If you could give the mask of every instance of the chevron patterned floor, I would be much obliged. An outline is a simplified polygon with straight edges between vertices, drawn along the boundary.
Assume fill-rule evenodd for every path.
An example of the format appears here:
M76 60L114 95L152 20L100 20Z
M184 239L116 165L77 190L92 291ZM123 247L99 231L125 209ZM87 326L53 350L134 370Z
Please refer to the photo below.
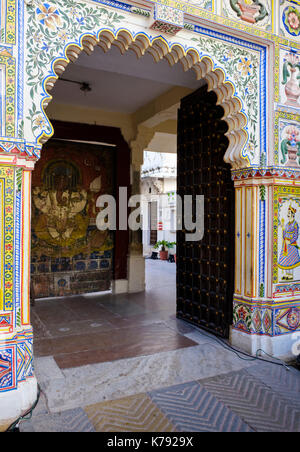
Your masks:
M22 422L20 430L26 432L90 432L94 431L99 432L300 432L300 373L293 369L289 372L282 367L260 363L241 370L198 381L191 382L119 399L100 403L62 412L58 414L51 414L45 405L38 407L37 412L30 421Z
M199 382L202 386L241 418L256 431L263 432L295 432L300 431L300 406L295 407L285 399L281 391L275 391L268 386L268 378L265 374L265 382L255 378L245 370L238 372L234 372L224 376L219 376L215 378ZM294 396L297 400L297 394L295 390ZM298 401L300 394L298 391Z
M35 361L35 369L43 392L31 419L21 423L20 432L222 432L300 432L300 372L292 368L288 372L285 367L259 361L241 360L234 354L223 348L215 338L175 318L176 267L168 263L147 260L147 293L129 295L124 303L124 296L93 301L89 298L82 300L65 300L63 309L60 300L55 304L37 304L33 312L35 323L36 345L43 357ZM90 350L93 356L85 353Z
M216 398L197 382L193 382L150 393L152 399L160 408L175 426L177 431L192 432L248 432L252 429L242 421L243 420Z
M114 401L94 405L84 408L91 422L95 427L98 432L170 432L174 432L175 428L159 409L146 394L143 394L135 396L129 397Z

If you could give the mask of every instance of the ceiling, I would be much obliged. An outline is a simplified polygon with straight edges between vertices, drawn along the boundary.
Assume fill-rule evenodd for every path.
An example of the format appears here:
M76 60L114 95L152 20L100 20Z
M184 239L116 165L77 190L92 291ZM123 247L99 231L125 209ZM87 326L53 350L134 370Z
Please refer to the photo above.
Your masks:
M51 93L53 97L52 108L57 103L71 104L130 114L136 111L141 107L175 86L180 86L195 89L200 86L201 82L197 81L193 71L184 72L180 64L170 67L165 59L156 64L151 55L147 54L140 59L130 50L123 55L114 45L106 55L100 47L96 47L91 57L82 52L75 64L69 64L62 77L70 80L89 83L92 89L91 93L81 91L79 85L59 80L56 83Z

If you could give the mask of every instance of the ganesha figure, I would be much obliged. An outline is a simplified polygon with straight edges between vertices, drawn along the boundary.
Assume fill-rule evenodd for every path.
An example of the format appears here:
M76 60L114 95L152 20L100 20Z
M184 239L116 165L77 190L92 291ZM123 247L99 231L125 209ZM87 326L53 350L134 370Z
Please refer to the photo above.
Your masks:
M88 217L82 213L87 204L87 193L83 188L76 191L65 190L60 194L58 191L48 190L38 187L33 190L33 203L40 212L35 225L35 232L38 237L48 243L53 245L70 246L79 239L85 237L88 224Z

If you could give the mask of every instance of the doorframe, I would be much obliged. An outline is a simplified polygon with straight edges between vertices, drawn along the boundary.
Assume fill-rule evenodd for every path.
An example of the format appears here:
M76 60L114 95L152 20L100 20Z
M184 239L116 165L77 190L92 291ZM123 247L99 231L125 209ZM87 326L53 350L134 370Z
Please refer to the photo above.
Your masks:
M118 187L127 187L128 199L130 196L131 189L130 176L130 159L131 151L121 132L121 129L114 127L87 124L55 120L51 120L54 128L54 132L53 139L60 139L76 141L101 142L116 146L115 153L115 166L114 170L117 206L119 202L119 196ZM113 281L127 279L127 261L129 249L129 230L124 231L117 228L114 235L115 239L113 274ZM119 223L119 210L117 207L117 224Z

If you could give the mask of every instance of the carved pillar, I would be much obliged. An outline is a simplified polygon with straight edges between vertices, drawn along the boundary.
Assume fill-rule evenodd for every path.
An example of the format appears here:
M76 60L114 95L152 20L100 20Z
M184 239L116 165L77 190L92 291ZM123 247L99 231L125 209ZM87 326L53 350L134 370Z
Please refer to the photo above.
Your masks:
M0 431L6 430L12 422L27 411L35 402L37 394L37 384L33 371L33 356L32 349L33 339L32 328L30 324L30 232L31 210L31 172L33 168L35 157L29 157L10 142L9 153L5 154L1 147L0 162L0 227L1 233L0 248L1 261L0 266L0 408Z

